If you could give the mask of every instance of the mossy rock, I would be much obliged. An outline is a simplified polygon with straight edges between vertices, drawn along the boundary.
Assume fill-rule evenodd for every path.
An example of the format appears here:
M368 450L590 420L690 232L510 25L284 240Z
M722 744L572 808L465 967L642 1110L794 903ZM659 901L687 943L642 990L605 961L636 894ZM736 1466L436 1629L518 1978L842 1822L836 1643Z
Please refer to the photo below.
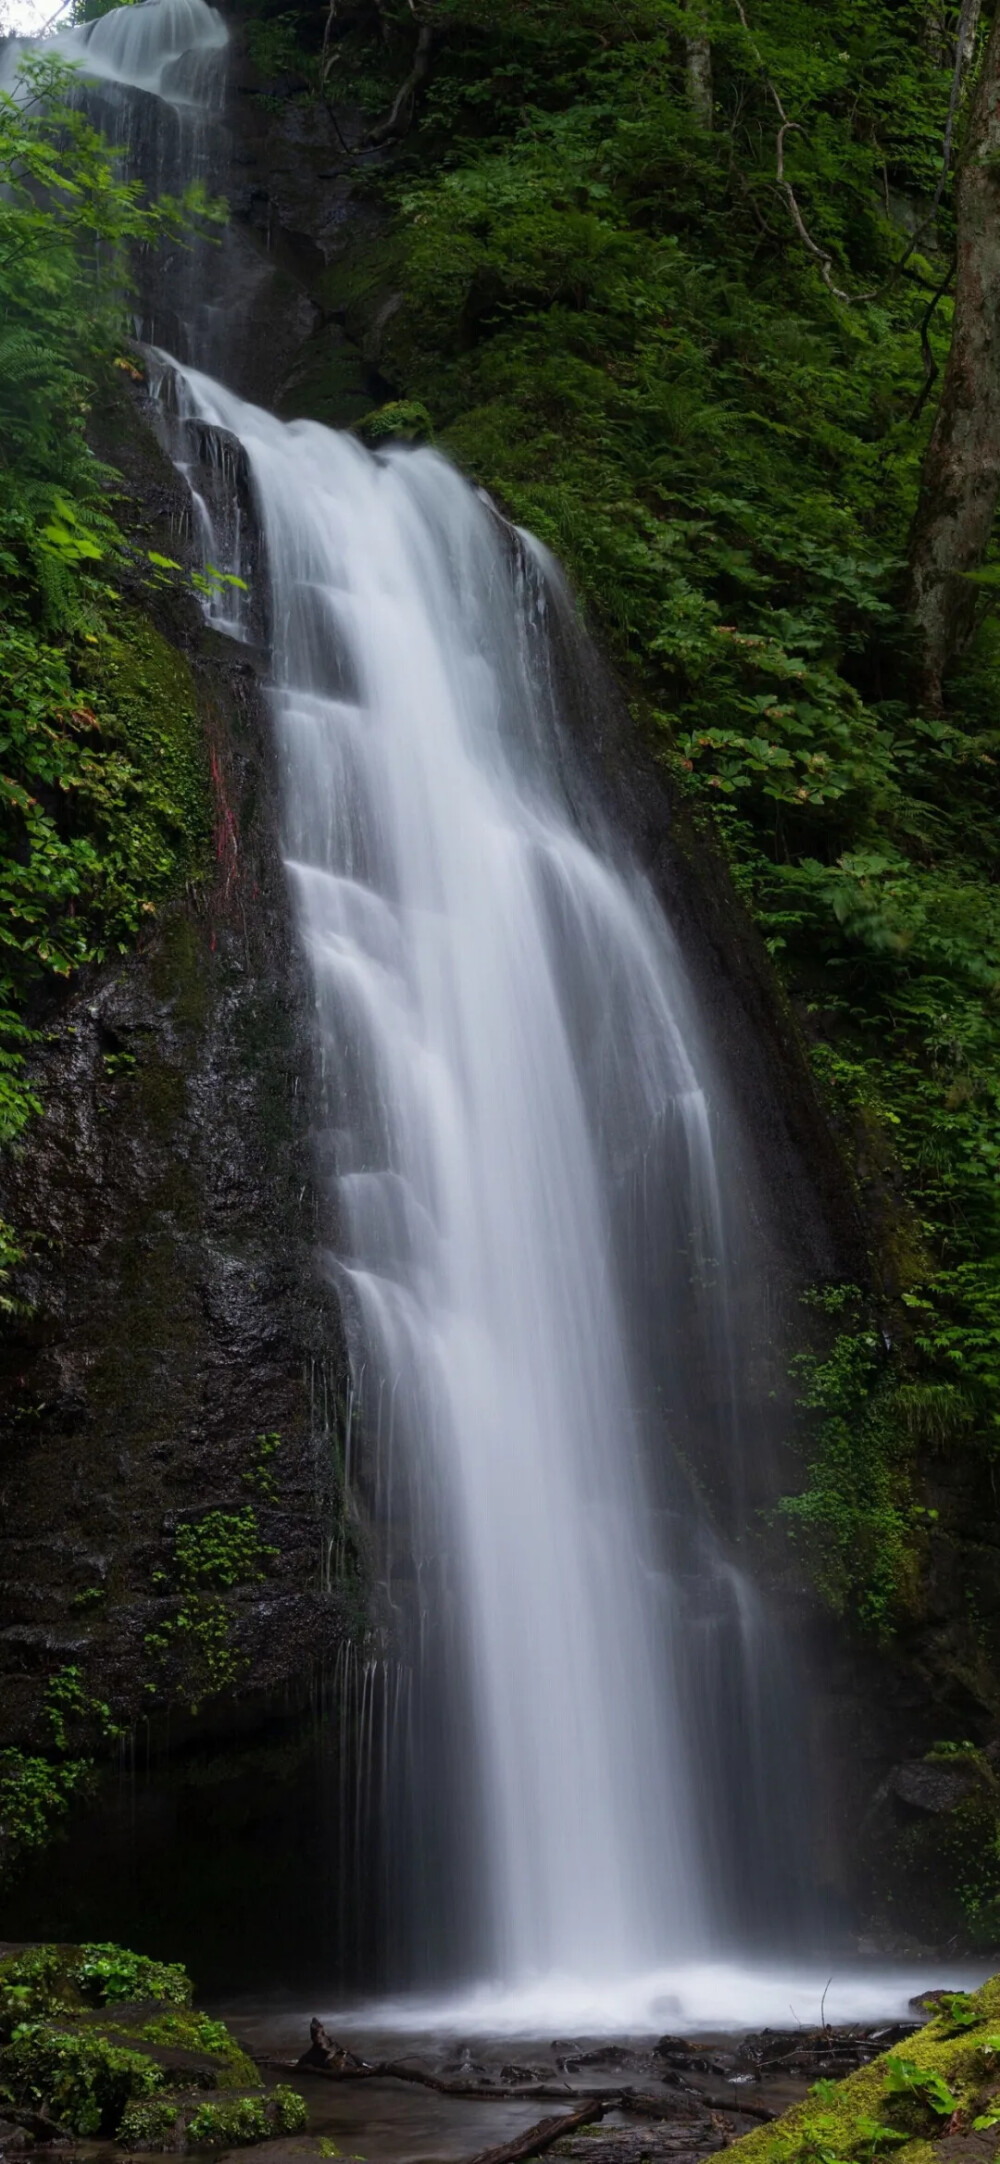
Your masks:
M432 419L426 406L418 400L408 399L392 401L368 413L359 421L357 431L364 441L373 446L389 440L416 442L427 440L433 436Z
M283 420L312 419L332 428L351 428L367 414L373 401L368 371L359 350L336 322L326 322L302 348L293 372L282 391L278 409Z
M108 1942L79 1945L42 1944L11 1948L0 1957L0 2041L8 2041L16 2025L32 2018L83 2014L86 2009L143 2000L170 2009L189 2009L193 1990L190 1979L181 1965L161 1963Z
M11 1949L0 1961L0 2091L14 2107L41 2112L76 2136L114 2139L129 2149L199 2149L245 2145L302 2129L306 2122L305 2105L293 2090L261 2088L255 2066L223 2024L191 2008L191 1981L180 1966L159 1963L112 1944L79 1946L46 1945Z
M194 680L187 660L138 609L123 608L104 630L97 646L78 660L78 674L101 708L104 739L127 756L140 784L130 807L131 872L154 895L178 890L186 879L202 876L209 870L212 809L208 755Z
M1000 2151L1000 1977L993 1977L974 1994L942 1993L933 2019L902 2044L839 2083L825 2083L776 2121L738 2140L729 2152L741 2164L846 2164L889 2154L907 2164L931 2164L944 2132L992 2134L991 2157ZM981 2164L978 2144L968 2150L970 2164Z
M225 2148L246 2145L271 2139L278 2135L304 2132L308 2122L307 2106L297 2092L285 2085L279 2085L272 2092L208 2101L200 2104L186 2124L186 2144L189 2149Z
M866 1833L868 1876L886 1911L933 1944L959 1940L974 1950L991 1951L1000 1935L1000 1780L985 1754L970 1746L930 1752L923 1760L907 1761L893 1769L874 1802Z
M95 2033L81 2033L60 2022L37 2021L18 2024L0 2058L0 2078L17 2107L44 2113L80 2137L113 2137L127 2105L134 2099L149 2096L163 2085L162 2070L148 2054Z
M292 2089L280 2085L272 2091L196 2098L173 2094L138 2100L126 2107L118 2132L118 2143L127 2150L202 2151L250 2145L306 2130L308 2115L304 2100Z

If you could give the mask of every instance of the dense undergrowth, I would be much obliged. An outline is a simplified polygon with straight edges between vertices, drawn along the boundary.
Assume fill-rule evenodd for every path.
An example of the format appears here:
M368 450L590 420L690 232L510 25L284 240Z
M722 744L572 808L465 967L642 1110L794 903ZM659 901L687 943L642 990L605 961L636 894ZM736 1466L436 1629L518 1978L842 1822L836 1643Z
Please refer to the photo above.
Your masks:
M72 73L48 56L27 59L15 94L0 91L0 1145L10 1145L41 1107L29 1058L52 1013L52 993L82 967L132 948L164 902L205 865L209 823L204 734L190 673L180 653L161 636L142 604L144 583L165 575L130 547L121 525L122 483L89 448L87 423L97 402L114 405L122 370L136 374L125 340L130 252L169 236L176 244L208 208L200 191L152 206L120 174L117 158L72 99ZM79 1667L55 1672L40 1696L37 1749L0 1751L0 1876L45 1841L92 1777L96 1753L116 1737L108 1709L90 1696ZM0 1223L0 1312L11 1308L10 1271L34 1236L32 1227Z
M160 1962L115 1944L37 1945L8 1952L0 1962L0 2113L35 2134L40 2114L63 2135L117 2142L125 2151L202 2151L250 2144L302 2131L308 2118L303 2100L287 2086L264 2089L254 2065L224 2024L192 2009L192 1982L181 1966Z
M921 1566L936 1530L919 1477L935 1453L966 1451L992 1462L1000 1442L1000 1217L998 1213L1000 648L992 609L1000 572L983 572L981 621L939 716L920 714L910 693L910 636L900 603L908 533L949 325L948 280L954 241L948 187L934 216L959 8L899 0L754 0L748 11L718 0L703 11L713 40L714 112L710 131L692 111L684 80L685 11L670 0L440 0L422 12L436 32L436 63L419 114L391 170L367 182L393 213L386 235L328 273L325 298L361 336L379 324L378 364L410 428L422 409L457 459L562 556L697 824L710 819L802 1019L818 1080L853 1160L876 1255L876 1301L836 1287L818 1300L833 1315L804 1376L815 1449L805 1489L784 1514L831 1603L883 1634L920 1606ZM412 18L402 5L343 11L326 89L384 112L412 51ZM254 19L264 59L314 70L320 18L288 9ZM777 93L792 124L783 149L805 240L776 178Z
M135 371L124 344L128 251L182 232L206 208L197 189L182 203L146 204L137 185L123 180L112 152L71 98L72 73L50 57L27 59L17 95L0 92L0 1142L11 1141L38 1106L23 1061L45 1007L47 986L85 964L130 947L163 898L201 864L207 838L201 730L185 665L140 611L121 607L129 551L116 516L117 478L88 447L87 422L95 402L112 391L117 370Z

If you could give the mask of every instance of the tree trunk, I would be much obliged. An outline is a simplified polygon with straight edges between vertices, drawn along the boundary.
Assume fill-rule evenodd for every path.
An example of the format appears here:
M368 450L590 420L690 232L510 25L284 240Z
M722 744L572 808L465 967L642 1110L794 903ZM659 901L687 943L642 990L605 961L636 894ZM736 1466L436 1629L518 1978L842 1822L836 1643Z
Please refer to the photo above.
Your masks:
M946 10L943 4L932 5L924 21L921 41L930 58L941 67L953 65L957 57L960 77L966 73L973 57L979 20L982 8L982 0L966 0L966 5L960 14L957 51L954 32L949 30L946 20Z
M702 13L698 0L688 0L688 14L695 19L691 32L685 38L685 70L687 97L694 114L706 130L711 130L713 119L713 92L712 51L710 39L701 29L694 27Z
M942 677L972 631L977 590L965 575L980 566L989 541L1000 488L1000 162L1000 9L991 30L973 100L957 190L957 264L954 327L940 403L925 460L911 542L909 608L917 630L921 697L931 711L940 708Z
M974 56L975 46L982 6L982 0L969 0L969 5L964 9L959 31L959 45L957 58L960 78L966 74Z

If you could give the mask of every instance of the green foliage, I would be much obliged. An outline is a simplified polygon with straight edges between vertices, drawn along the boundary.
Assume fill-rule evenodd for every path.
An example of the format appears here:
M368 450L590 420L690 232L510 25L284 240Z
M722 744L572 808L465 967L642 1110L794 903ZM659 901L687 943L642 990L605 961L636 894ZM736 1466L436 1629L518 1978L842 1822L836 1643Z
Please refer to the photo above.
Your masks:
M906 2050L878 2058L843 2081L822 2084L822 2098L812 2093L772 2124L734 2143L735 2164L852 2164L891 2155L902 2164L926 2164L929 2141L948 2131L953 2113L960 2112L962 2128L989 2115L997 2077L996 2021L1000 2006L1000 1979L993 1978L968 1999L975 2018L957 2037L945 2009L907 2039Z
M921 2066L911 2059L898 2053L889 2053L886 2064L885 2094L889 2099L901 2096L914 2096L939 2116L950 2116L958 2108L958 2099L939 2071Z
M419 441L433 436L433 425L427 407L417 400L397 400L381 405L357 423L358 432L371 446L387 440Z
M869 1175L863 1198L905 1307L886 1355L860 1307L847 1344L820 1356L809 1399L818 1452L806 1491L784 1514L834 1604L883 1636L914 1605L931 1517L920 1509L919 1466L929 1454L963 1449L988 1459L1000 1440L1000 784L998 564L987 564L979 629L938 718L915 713L907 694L909 630L899 611L902 565L932 409L924 373L947 353L950 301L929 304L946 277L954 230L948 189L933 231L907 236L938 183L953 56L910 0L748 0L749 39L731 5L708 4L716 104L711 134L691 114L685 91L681 0L591 0L571 13L544 0L438 0L438 64L400 173L381 184L394 216L388 238L331 268L324 292L360 338L377 332L379 366L403 408L418 401L461 464L562 556L605 643L618 658L691 821L711 821L800 1013L834 1124ZM344 30L351 66L382 73L384 110L406 46L403 11L389 8L378 37ZM800 215L852 306L830 293L776 183L776 115L770 81L793 123L783 148Z
M154 2020L144 2022L137 2033L143 2042L185 2053L209 2055L213 2062L210 2076L202 2077L203 2085L219 2089L234 2089L254 2086L258 2078L254 2064L222 2023L207 2016L186 2010L159 2013ZM131 1993L131 1997L164 1996L161 1991Z
M288 2086L279 2085L269 2096L243 2097L229 2101L206 2103L197 2109L187 2126L188 2148L195 2149L244 2145L271 2138L276 2133L296 2133L304 2130L309 2120L304 2100Z
M0 1752L0 1879L14 1873L26 1853L44 1846L58 1829L74 1796L85 1789L94 1771L94 1745L115 1739L121 1732L112 1719L109 1706L89 1693L79 1666L69 1665L57 1672L46 1685L38 1711L40 1727L46 1732L48 1752L31 1754L12 1746Z
M110 1741L122 1733L112 1721L108 1704L92 1697L86 1689L81 1669L75 1665L69 1665L57 1672L49 1681L43 1697L43 1716L49 1726L53 1744L61 1753L70 1749L70 1730L74 1723L82 1723L89 1727L97 1725L102 1736Z
M29 2016L53 2012L63 2005L65 1997L65 1976L61 1950L53 1946L40 1945L0 1959L0 2039L7 2041L17 2023Z
M286 2088L262 2096L253 2064L224 2024L190 2009L191 1982L183 1969L108 1943L80 1946L41 1945L10 1955L0 1963L0 2089L9 2102L38 2111L81 2137L113 2137L127 2149L198 2147L261 2140L305 2126L303 2101ZM253 2092L199 2103L192 2088ZM94 2008L107 2009L104 2018L95 2018Z
M146 1650L163 1672L166 1663L172 1663L175 1685L196 1712L204 1699L237 1682L247 1666L234 1638L235 1615L230 1596L236 1588L261 1583L277 1550L263 1541L254 1505L248 1504L237 1512L210 1511L203 1518L180 1525L175 1535L173 1576L181 1597L177 1612L145 1639ZM257 1441L277 1444L280 1438L263 1437ZM148 1688L155 1693L163 1685L152 1681Z
M906 1887L909 1912L919 1916L932 1932L960 1925L964 1938L977 1952L992 1949L1000 1926L1000 1786L988 1761L979 1753L962 1751L960 1763L969 1777L965 1791L951 1808L934 1815L913 1816L897 1832L895 1859ZM970 2031L975 2024L975 2000L962 1995L944 2000L938 2017L943 2034L953 2038Z
M39 2110L47 2104L54 2118L80 2136L114 2135L128 2101L149 2095L163 2084L158 2066L141 2054L92 2035L68 2033L45 2022L20 2023L2 2056L3 2077L17 2103Z
M254 1507L248 1504L237 1512L210 1511L204 1518L180 1525L175 1536L175 1560L182 1583L188 1589L211 1587L227 1590L237 1585L261 1582L265 1574L263 1566L277 1551L263 1544Z
M192 1988L189 1976L181 1965L162 1963L111 1943L96 1943L82 1946L70 1969L72 1979L84 1998L91 2004L106 2005L132 2001L157 2000L184 2009L191 2003ZM204 2049L216 2048L212 2043L205 2043Z
M311 88L316 71L298 39L299 19L293 10L278 14L254 17L247 23L246 32L247 51L254 66L263 76L270 77L288 74L304 77ZM264 102L268 102L268 92L258 93Z
M182 204L167 198L148 206L139 185L119 178L114 153L69 98L74 72L54 58L35 52L22 61L18 94L0 90L0 418L0 575L8 586L10 607L56 631L82 623L96 587L86 567L113 560L121 542L103 496L108 476L87 448L86 419L97 389L108 379L122 338L130 247L182 236L188 221L210 210L202 191L193 188Z
M17 96L0 90L0 701L0 1143L13 1138L39 1106L23 1065L34 1038L29 1015L44 986L131 944L165 897L195 871L206 841L205 789L193 696L182 667L135 612L122 613L116 584L128 553L110 506L114 475L91 454L85 429L96 398L112 395L117 367L138 373L120 350L125 330L130 251L165 238L181 242L190 223L219 214L199 190L149 206L137 184L120 179L115 154L70 99L74 71L37 52L24 60Z
M956 2032L978 2026L979 2014L974 1998L967 1993L959 1992L944 1995L941 2002L941 2012Z
M126 2150L145 2151L169 2150L179 2146L178 2131L181 2118L181 2107L177 2097L169 2094L130 2101L124 2109L117 2132L117 2143Z
M900 1422L898 1382L878 1333L856 1324L863 1302L856 1288L832 1288L837 1312L850 1303L856 1327L839 1333L824 1353L804 1352L794 1364L803 1391L799 1403L810 1416L808 1477L802 1493L785 1498L780 1508L792 1538L805 1546L817 1585L836 1613L854 1612L865 1625L883 1636L914 1601L917 1588L916 1533L925 1530L926 1515L911 1493L913 1446Z
M0 1217L0 1316L10 1316L22 1311L22 1304L8 1289L11 1271L24 1259L26 1250L8 1223ZM0 1041L0 1120L2 1122L5 1085L5 1059L11 1056L4 1051ZM0 1040L3 1033L0 1020Z
M19 1017L36 988L116 951L127 951L181 877L198 872L205 858L209 823L201 735L191 681L183 661L135 611L120 612L114 631L95 617L99 631L53 645L26 622L0 623L0 1142L15 1136L38 1103L23 1073L23 1048L32 1038Z
M0 1751L0 1878L10 1872L25 1853L45 1846L65 1814L72 1797L86 1783L93 1769L91 1759L72 1759L55 1764L49 1758L10 1747Z
M258 1433L254 1440L251 1465L240 1475L244 1484L255 1490L265 1501L274 1502L278 1495L278 1484L275 1476L274 1461L282 1446L282 1436L277 1430Z

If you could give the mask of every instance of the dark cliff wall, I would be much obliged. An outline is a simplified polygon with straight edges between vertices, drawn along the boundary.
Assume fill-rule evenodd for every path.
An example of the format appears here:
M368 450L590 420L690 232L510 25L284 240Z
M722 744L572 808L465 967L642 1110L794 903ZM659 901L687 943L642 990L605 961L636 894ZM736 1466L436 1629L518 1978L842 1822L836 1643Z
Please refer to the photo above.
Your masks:
M52 1747L51 1679L69 1679L71 1746L109 1766L96 1813L77 1803L70 1848L44 1857L14 1895L25 1931L66 1931L77 1903L82 1931L163 1932L174 1947L201 1943L199 1918L220 1919L223 1941L248 1911L237 1867L265 1877L257 1892L267 1916L266 1852L307 1846L299 1818L318 1830L317 1768L306 1747L318 1690L357 1626L361 1602L339 1476L346 1368L336 1305L320 1269L322 1235L312 1174L309 1014L276 845L276 777L254 657L207 631L193 595L154 600L137 588L131 634L149 696L190 700L200 716L215 858L210 875L164 911L136 954L90 972L44 1022L33 1065L43 1108L3 1167L3 1211L25 1243L0 1363L0 1749ZM145 547L183 549L187 501L136 404L125 401L100 420L101 445L131 489L131 524ZM273 1888L272 1919L296 1912L285 1881ZM248 1813L258 1830L245 1857Z

